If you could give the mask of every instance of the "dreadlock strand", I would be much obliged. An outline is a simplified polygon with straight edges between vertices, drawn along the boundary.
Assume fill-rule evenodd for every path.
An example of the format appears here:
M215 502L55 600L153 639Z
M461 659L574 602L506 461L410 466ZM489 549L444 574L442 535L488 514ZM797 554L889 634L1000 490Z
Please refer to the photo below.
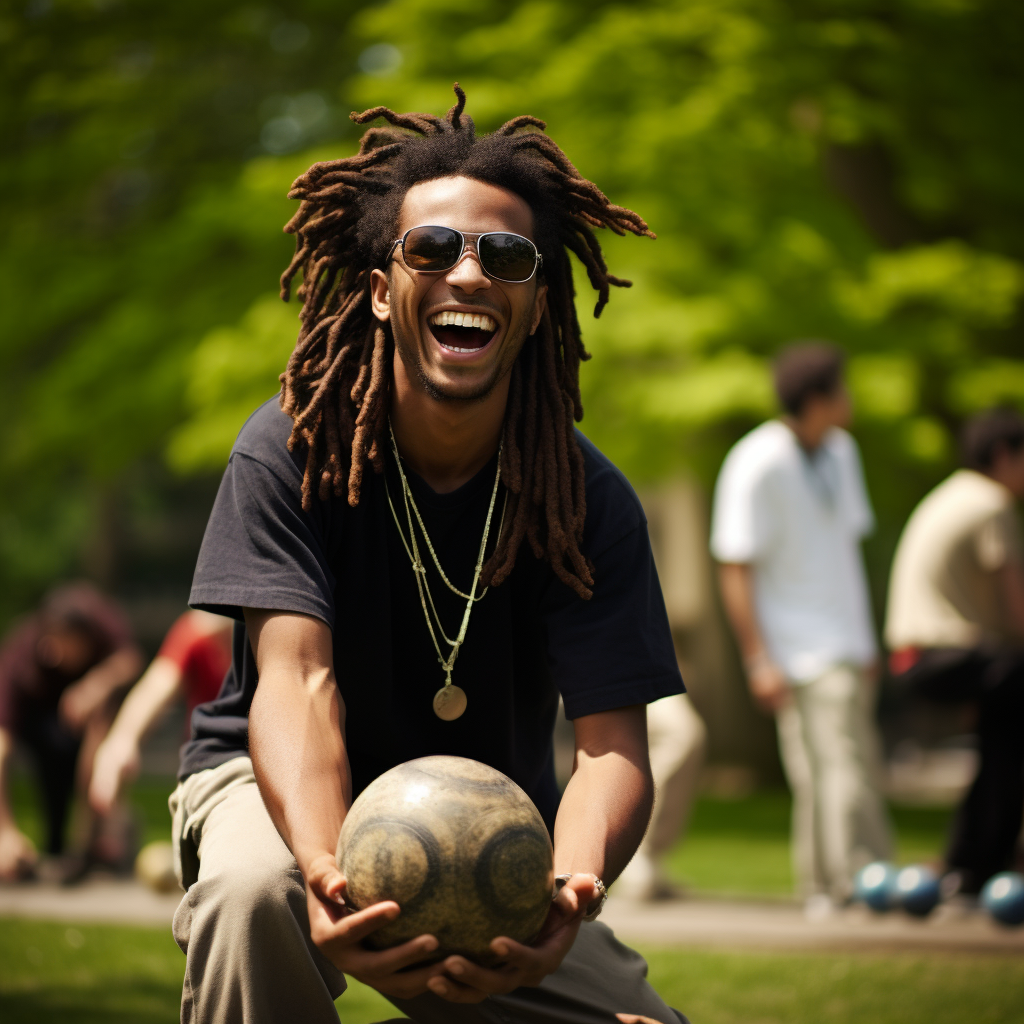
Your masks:
M508 121L498 129L496 134L507 136L513 135L519 130L528 126L537 127L541 132L545 131L547 126L545 121L531 115L520 115Z
M458 130L464 127L462 117L465 108L466 100L466 95L464 91L457 82L452 86L457 98L456 103L448 110L445 120L452 130ZM468 118L465 127L472 128L472 120Z
M373 407L378 404L385 392L381 386L384 376L384 354L386 346L383 327L379 325L373 330L373 352L369 385L355 421L355 430L352 443L351 462L348 484L348 502L351 507L358 505L366 455L370 447L370 427L379 424L379 418L375 413L380 412Z

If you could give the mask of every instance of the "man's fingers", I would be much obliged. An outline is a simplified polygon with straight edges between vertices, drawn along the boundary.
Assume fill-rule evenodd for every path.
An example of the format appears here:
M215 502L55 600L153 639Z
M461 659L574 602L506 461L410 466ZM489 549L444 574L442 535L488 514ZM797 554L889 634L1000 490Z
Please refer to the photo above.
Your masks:
M369 907L361 911L345 915L336 924L334 930L337 937L342 937L351 942L358 942L371 933L398 917L400 911L398 904L392 901L386 901Z
M505 967L494 969L482 967L461 956L451 956L444 961L445 972L448 977L458 983L489 994L505 993L519 986L522 982L521 972L515 967Z
M438 940L432 935L423 935L399 945L383 951L360 951L360 956L352 958L354 965L364 973L371 973L378 976L392 974L421 961L438 949ZM422 969L426 972L434 964Z
M459 1003L478 1003L483 1001L489 993L463 984L448 977L439 975L429 979L426 986L436 995L450 1002Z
M662 1024L652 1018L641 1015L625 1013L618 1013L614 1016L623 1024Z

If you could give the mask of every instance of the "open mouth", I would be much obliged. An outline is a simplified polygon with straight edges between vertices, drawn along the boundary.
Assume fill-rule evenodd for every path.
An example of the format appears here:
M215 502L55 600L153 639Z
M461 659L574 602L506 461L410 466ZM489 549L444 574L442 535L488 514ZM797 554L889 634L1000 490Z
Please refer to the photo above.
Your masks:
M494 319L485 314L474 314L450 311L446 310L433 315L427 320L431 331L441 347L456 353L472 353L485 347L493 337L497 329L497 324Z

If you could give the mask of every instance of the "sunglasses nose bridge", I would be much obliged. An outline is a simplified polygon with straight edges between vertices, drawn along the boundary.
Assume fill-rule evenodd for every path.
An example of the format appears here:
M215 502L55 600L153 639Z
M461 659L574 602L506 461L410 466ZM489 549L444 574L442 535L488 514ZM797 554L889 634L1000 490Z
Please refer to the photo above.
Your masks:
M454 278L457 285L465 291L465 283L466 271L464 267L468 259L475 266L474 271L469 279L477 281L477 288L484 287L490 287L491 281L484 269L476 243L476 239L463 236L463 245L462 250L453 266L444 272L446 280Z

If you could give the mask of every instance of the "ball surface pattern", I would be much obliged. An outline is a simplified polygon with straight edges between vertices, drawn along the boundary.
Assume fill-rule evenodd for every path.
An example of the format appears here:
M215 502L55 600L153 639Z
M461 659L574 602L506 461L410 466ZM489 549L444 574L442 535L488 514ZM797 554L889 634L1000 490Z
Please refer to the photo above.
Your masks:
M547 916L553 889L552 849L547 827L527 794L500 772L473 760L451 756L431 756L401 764L375 779L352 804L339 836L336 861L347 882L346 903L358 910L384 900L395 900L403 910L397 919L372 933L365 942L373 948L387 948L423 934L435 935L440 943L434 960L457 952L483 965L497 962L489 943L499 935L527 943L537 936Z

